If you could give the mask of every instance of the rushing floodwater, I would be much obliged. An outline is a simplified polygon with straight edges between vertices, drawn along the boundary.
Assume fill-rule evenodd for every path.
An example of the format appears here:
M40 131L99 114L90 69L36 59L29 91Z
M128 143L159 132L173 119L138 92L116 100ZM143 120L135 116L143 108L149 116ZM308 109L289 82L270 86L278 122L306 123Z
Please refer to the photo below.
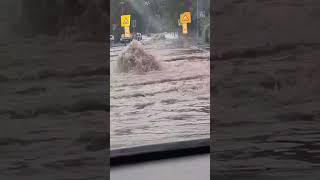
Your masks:
M209 137L210 129L210 73L209 52L190 45L186 46L178 45L175 39L170 39L155 41L145 40L143 47L147 52L155 56L162 66L162 70L149 72L142 75L131 73L118 73L114 72L117 58L125 48L123 47L112 47L110 51L111 63L111 82L110 95L111 111L110 109L111 124L110 137L112 149L158 143L202 138Z

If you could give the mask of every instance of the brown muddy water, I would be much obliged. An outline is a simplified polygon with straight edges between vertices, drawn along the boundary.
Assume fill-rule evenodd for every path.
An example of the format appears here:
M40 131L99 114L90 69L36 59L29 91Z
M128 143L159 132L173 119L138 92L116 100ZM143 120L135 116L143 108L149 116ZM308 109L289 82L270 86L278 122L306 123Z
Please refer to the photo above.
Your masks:
M110 52L111 63L110 68L111 73L110 80L110 103L111 107L110 112L110 137L111 149L121 148L160 143L179 141L202 138L208 138L210 134L210 65L209 60L210 52L187 44L181 45L176 39L168 39L154 40L143 40L141 47L147 53L155 57L161 68L143 73L138 73L134 71L127 73L121 73L117 71L117 61L121 53L125 51L126 47L111 47Z

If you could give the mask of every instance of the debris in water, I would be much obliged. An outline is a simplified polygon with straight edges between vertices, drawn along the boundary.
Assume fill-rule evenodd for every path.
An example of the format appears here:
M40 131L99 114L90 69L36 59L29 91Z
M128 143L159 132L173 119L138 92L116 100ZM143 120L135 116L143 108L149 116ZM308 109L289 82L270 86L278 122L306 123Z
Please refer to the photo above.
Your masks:
M166 39L165 34L161 33L159 34L155 34L152 38L153 41L160 40L165 40Z
M117 61L117 68L119 72L123 72L127 73L130 72L143 73L155 70L160 70L160 66L159 62L157 62L154 56L145 52L141 45L138 41L134 40L129 44L129 45L126 50L122 53Z

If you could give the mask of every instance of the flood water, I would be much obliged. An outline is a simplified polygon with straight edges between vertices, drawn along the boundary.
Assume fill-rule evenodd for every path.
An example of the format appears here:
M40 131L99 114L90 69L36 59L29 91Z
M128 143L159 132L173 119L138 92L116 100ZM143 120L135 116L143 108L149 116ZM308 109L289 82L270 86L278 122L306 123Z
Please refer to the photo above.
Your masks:
M119 73L115 71L117 67L116 62L120 54L125 50L125 46L112 47L110 50L110 56L111 62L110 69L111 73L110 80L110 102L111 106L110 113L110 137L111 149L145 145L157 143L162 143L195 139L202 138L208 138L210 134L210 62L209 63L210 52L204 48L200 48L193 45L180 42L176 39L167 35L167 39L154 41L144 36L142 48L148 53L154 55L161 66L161 70L157 71L151 71L143 74L131 73Z

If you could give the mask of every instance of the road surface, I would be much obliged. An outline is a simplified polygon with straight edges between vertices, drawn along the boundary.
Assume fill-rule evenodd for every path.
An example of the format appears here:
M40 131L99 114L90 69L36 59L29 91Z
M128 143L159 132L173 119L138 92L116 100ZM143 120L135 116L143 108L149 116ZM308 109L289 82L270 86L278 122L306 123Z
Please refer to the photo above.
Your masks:
M117 57L125 50L125 46L112 47L110 51L111 64L110 101L111 107L110 114L111 126L110 135L111 149L144 145L156 143L162 143L210 137L210 70L209 58L210 54L205 48L199 48L187 43L180 43L175 39L167 34L167 39L154 41L149 39L144 38L142 47L149 53L155 56L162 67L160 71L152 71L144 74L128 73L115 73Z

